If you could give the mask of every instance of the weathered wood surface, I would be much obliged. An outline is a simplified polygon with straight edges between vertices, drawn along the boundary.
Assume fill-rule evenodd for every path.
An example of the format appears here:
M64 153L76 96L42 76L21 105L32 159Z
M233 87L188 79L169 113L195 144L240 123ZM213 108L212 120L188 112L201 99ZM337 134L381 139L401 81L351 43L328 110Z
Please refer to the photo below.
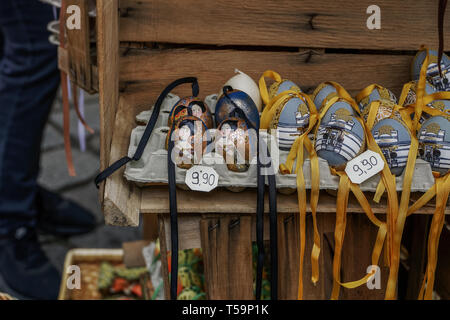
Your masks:
M88 0L71 0L67 2L67 6L74 5L78 6L80 9L80 18L81 24L80 29L70 29L66 28L67 38L68 62L68 73L72 82L77 84L80 87L90 93L94 93L94 80L92 74L92 65L94 64L91 58L90 37L90 31L91 31L88 13Z
M256 214L256 189L247 189L243 192L235 193L219 188L208 193L206 197L204 193L181 190L177 189L178 212L187 214L194 213L231 213ZM141 213L169 213L169 205L168 188L159 186L161 187L150 187L142 189ZM298 213L298 205L297 194L288 195L278 194L277 207L279 213ZM324 213L335 212L336 204L336 198L323 191L321 191L317 211ZM351 194L349 198L348 213L362 213L364 212L354 197ZM385 198L378 204L374 203L370 201L373 212L378 214L386 214L386 209ZM430 214L434 213L435 208L432 204L428 204L415 213ZM265 209L268 213L268 198L266 197ZM447 207L446 214L450 214L450 207ZM306 210L310 210L309 203ZM370 194L366 197L370 200Z
M131 226L138 226L141 202L141 189L134 184L127 182L123 176L124 166L106 180L103 205L103 209L105 217L105 223L110 225ZM129 138L133 124L133 110L127 104L124 99L120 99L116 119L115 117L114 128L120 128L120 130L115 129L112 133L112 138L111 151L109 159L109 166L127 154L129 142Z
M120 0L120 33L119 37L121 41L153 42L162 42L187 44L277 46L329 48L377 49L392 50L417 50L422 43L433 47L438 47L437 24L438 0L419 0L415 1L389 0L359 0L319 1L313 0L291 1L249 0L244 2L237 0L218 1L202 0ZM367 7L376 4L381 8L381 30L371 30L367 29L367 20L370 15L366 13ZM446 50L450 49L450 33L446 32L445 36ZM446 15L445 22L448 27L450 21L450 15Z
M305 92L312 92L317 85L325 81L336 81L345 87L351 94L356 95L360 90L373 83L377 83L390 89L399 96L403 84L410 81L410 63L414 57L405 55L342 54L324 54L320 52L309 50L298 52L286 52L225 50L151 49L144 50L136 49L125 49L121 51L120 64L120 79L121 93L132 96L137 105L143 109L149 108L156 100L161 91L171 82L178 78L188 76L195 76L199 79L200 93L202 97L219 91L227 79L233 76L235 67L246 73L257 81L265 70L272 69L281 74L283 78L289 79L298 83ZM182 95L189 95L189 86L183 86L173 92Z
M370 220L364 215L354 215L347 215L347 224L342 254L341 277L341 281L345 282L358 280L364 277L367 273L367 268L372 265L371 260L372 251L377 236L378 228L370 222ZM342 287L340 291L340 299L345 300L383 300L384 298L389 273L389 269L384 262L382 253L378 265L380 269L380 285L379 289L375 288L371 289L366 285L362 285L354 289L347 289ZM382 221L386 218L383 216L378 217Z
M104 169L110 164L112 135L114 127L117 107L119 100L119 81L118 77L119 71L119 51L118 34L119 30L118 19L118 2L107 0L97 0L97 46L99 77L100 127L100 170ZM101 183L99 197L103 204L105 183Z
M253 286L253 265L252 260L251 221L251 217L243 215L237 216L228 216L230 215L216 218L205 218L200 221L200 232L205 271L205 282L208 299L216 299L247 300L254 299Z
M58 47L58 68L63 71L67 74L69 74L69 60L68 53L67 49L60 47ZM89 92L91 93L100 91L99 90L98 69L97 65L92 64L90 66L91 70L92 80L91 79L92 91Z

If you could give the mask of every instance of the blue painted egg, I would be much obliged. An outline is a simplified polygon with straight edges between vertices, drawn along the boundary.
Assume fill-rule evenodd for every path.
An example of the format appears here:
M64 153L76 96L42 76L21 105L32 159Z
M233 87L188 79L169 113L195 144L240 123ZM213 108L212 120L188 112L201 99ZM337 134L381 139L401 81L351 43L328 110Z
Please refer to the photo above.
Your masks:
M315 146L318 156L328 161L329 165L340 169L344 169L346 163L355 157L363 151L365 147L365 135L363 127L356 117L346 108L333 109L329 117L329 120L321 123L318 129L315 142Z
M391 118L398 119L396 120L402 121L401 114L397 111L394 112L395 103L390 100L386 100L384 99L379 101L380 103L375 117L374 124L384 119ZM367 107L362 111L362 115L363 119L367 122L371 108L375 106L372 104L371 106Z
M408 93L403 106L413 105L417 102L417 81L411 81L410 84ZM442 111L450 110L450 100L435 100L426 105L429 107ZM427 81L426 83L425 94L428 95L438 92L434 86ZM421 120L420 118L420 123L424 123L422 122L431 117L426 113L422 113ZM414 114L411 114L412 118L413 118Z
M209 128L213 128L213 122L211 113L208 106L201 100L196 97L186 97L180 99L172 108L168 120L168 126L171 127L173 123L177 121L181 118L185 116L190 115L200 118L205 124Z
M362 113L366 107L370 105L373 101L377 101L386 100L393 102L395 104L397 104L397 99L395 95L388 89L383 87L377 86L376 86L369 95L363 97L358 101L356 102L360 105L359 106Z
M248 94L242 91L238 90L232 90L227 93L228 97L223 94L220 96L216 104L215 111L215 122L217 127L225 120L231 117L235 117L240 118L240 113L234 109L239 108L245 114L248 119L256 129L259 129L260 120L258 111L256 106L254 102Z
M356 116L356 113L352 106L347 102L343 100L338 100L330 106L321 120L321 123L328 123L332 118L337 111L340 110L341 114L343 111L341 110L345 110L347 111L349 115Z
M256 131L249 130L246 122L242 119L234 117L226 118L218 127L216 132L215 147L216 152L222 154L229 170L237 172L244 172L248 170L251 156L252 154L256 154L257 147L256 142Z
M430 163L432 170L441 173L441 175L445 175L450 170L450 117L436 116L424 121L418 133L419 147L419 154L420 158Z
M269 89L269 99L272 99L281 93L285 91L292 90L298 92L302 92L302 91L299 86L292 81L288 80L283 80L280 82L273 82Z
M428 49L429 57L429 64L427 70L427 80L439 91L450 91L450 59L444 52L441 63L442 78L439 73L438 60L438 55L437 51ZM420 76L420 71L426 56L426 50L422 50L418 52L413 60L411 67L411 75L413 80L418 80Z
M312 98L315 105L319 112L321 110L326 103L326 102L330 100L334 97L338 96L338 93L336 88L332 85L324 82L319 85L314 91L312 95Z
M276 129L277 131L279 149L287 151L291 149L292 145L297 138L305 132L309 125L310 111L305 98L296 96L288 96L280 105L276 111L274 116L269 125L269 129Z
M205 133L208 129L204 122L198 117L188 115L182 117L170 128L166 138L166 149L168 149L169 138L174 141L174 154L177 154L175 161L178 167L185 169L189 169L195 163L200 163L201 158L204 151L207 146L211 141L211 139L204 139Z
M406 165L411 143L411 137L410 132L403 122L395 119L383 119L374 125L371 132L376 142L380 148L392 173L397 176L401 175Z
M404 88L408 87L408 92L405 100L402 106L406 106L415 104L417 100L417 86L418 82L419 81L415 80L405 84ZM434 93L437 92L435 87L433 86L427 81L426 83L425 92L426 96Z

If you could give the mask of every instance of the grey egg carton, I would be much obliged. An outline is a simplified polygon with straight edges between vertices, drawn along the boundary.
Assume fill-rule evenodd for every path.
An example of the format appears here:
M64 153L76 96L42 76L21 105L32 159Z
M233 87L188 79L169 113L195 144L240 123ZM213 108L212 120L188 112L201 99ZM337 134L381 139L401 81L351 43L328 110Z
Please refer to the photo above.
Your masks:
M168 117L172 106L178 101L179 97L170 93L162 104L160 113L154 130L140 160L129 162L126 167L124 175L127 180L142 186L149 184L168 183L167 168L167 151L165 147L166 136L169 129L167 125ZM213 153L208 153L203 156L202 165L212 166L219 175L218 187L256 187L256 161L252 162L247 172L235 172L228 170L227 165L219 163L213 157L221 157ZM425 192L434 185L434 180L429 163L417 158L412 185L411 192ZM152 109L140 113L136 117L136 121L139 125L132 130L128 152L128 156L133 157L151 114ZM320 181L320 189L338 190L339 178L331 174L330 169L326 160L319 158ZM296 174L278 174L276 176L277 188L296 188ZM361 191L375 192L381 176L377 174L361 184ZM306 189L311 189L310 160L305 158L303 167ZM185 178L187 170L176 167L176 184L185 184ZM217 95L210 95L204 100L209 107L214 114ZM396 178L396 185L398 192L403 189L403 175ZM280 149L279 155L280 163L284 163L289 153Z

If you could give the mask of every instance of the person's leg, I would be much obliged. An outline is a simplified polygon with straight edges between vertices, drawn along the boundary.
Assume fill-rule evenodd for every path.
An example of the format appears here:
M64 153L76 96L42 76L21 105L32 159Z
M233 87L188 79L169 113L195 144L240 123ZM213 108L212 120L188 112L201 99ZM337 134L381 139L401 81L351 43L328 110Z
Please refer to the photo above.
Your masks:
M0 287L5 291L27 298L55 299L58 293L60 278L57 271L49 262L39 245L35 230L37 217L36 200L41 138L45 123L59 84L59 75L57 67L57 49L48 42L47 23L52 20L52 10L50 6L36 0L0 0L0 26L3 37L3 56L0 62Z
M52 10L50 6L35 0L1 0L0 5L0 25L4 38L4 56L0 63L0 234L6 234L14 231L19 227L35 227L37 214L35 204L35 198L37 190L37 178L39 169L40 145L43 129L59 84L59 75L57 67L57 48L48 42L48 32L46 28L47 23L53 19Z

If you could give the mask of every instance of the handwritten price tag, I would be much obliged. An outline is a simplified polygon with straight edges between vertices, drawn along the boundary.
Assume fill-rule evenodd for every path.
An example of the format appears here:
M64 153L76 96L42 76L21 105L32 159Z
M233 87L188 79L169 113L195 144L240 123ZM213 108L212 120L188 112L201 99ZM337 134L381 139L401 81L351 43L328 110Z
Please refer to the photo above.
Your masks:
M194 166L186 172L186 177L185 182L188 187L192 190L196 191L209 192L216 188L218 184L219 176L217 172L213 168L204 166Z
M380 155L374 151L368 150L357 157L347 163L345 170L350 180L354 183L359 184L363 182L376 174L381 171L384 167L384 162Z

